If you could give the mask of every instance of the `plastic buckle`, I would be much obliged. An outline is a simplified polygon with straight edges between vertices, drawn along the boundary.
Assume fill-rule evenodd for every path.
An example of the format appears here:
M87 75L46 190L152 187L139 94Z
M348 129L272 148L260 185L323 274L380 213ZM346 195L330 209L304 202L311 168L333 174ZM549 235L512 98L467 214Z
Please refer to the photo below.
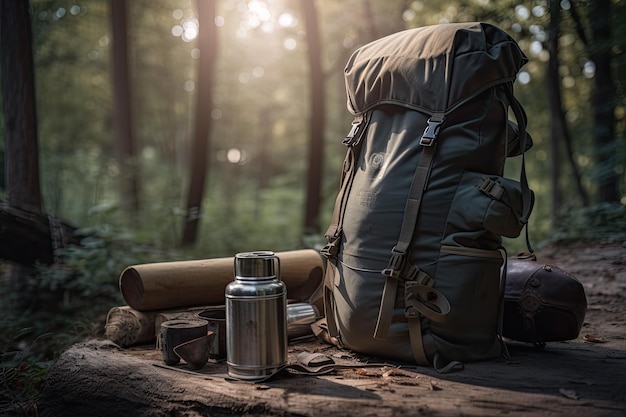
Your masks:
M327 258L335 258L339 252L339 248L335 245L331 243L329 243L322 248L320 252L322 256L326 257Z
M409 263L407 263L403 271L404 272L403 274L407 281L415 281L420 271L417 267Z
M432 146L439 133L442 123L443 125L443 120L439 120L433 121L431 117L427 122L427 125L421 138L419 143L423 146Z
M420 316L420 314L415 307L411 306L407 306L404 311L404 314L405 318L409 319L413 319L421 317Z
M406 278L405 285L407 288L412 286L416 286L418 285L428 287L432 285L434 281L431 276L421 270L418 267L408 264L405 268L406 273L404 275Z
M406 254L403 252L397 252L395 246L392 250L392 255L389 262L388 267L380 272L385 276L397 278L400 277L403 267L405 263L405 258Z
M360 127L364 120L364 116L357 116L353 121L351 125L351 128L349 132L342 142L345 146L350 147L352 147L356 142L354 139Z
M500 200L504 193L505 189L496 181L490 178L485 178L482 184L477 186L478 190L482 192L491 198L496 200Z
M408 319L419 318L420 314L417 308L416 309L416 304L421 302L419 294L413 291L412 292L413 288L420 286L417 282L413 281L405 281L405 303L404 316Z

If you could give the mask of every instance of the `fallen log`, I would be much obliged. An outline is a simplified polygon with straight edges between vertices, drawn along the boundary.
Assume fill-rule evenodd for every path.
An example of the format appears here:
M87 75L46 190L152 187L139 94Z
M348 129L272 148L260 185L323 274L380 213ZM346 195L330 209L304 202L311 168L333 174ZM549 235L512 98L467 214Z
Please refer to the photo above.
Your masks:
M29 266L36 263L51 264L55 261L54 250L65 246L70 243L78 243L79 239L74 234L76 228L52 215L40 213L10 204L6 201L0 199L0 258Z
M212 361L198 371L193 371L184 363L174 366L165 366L161 353L152 346L141 349L123 350L108 341L93 340L73 347L62 354L47 379L45 388L38 404L39 415L54 417L93 416L263 416L304 417L331 416L335 417L372 416L382 417L483 416L493 417L507 415L519 417L552 416L583 417L622 417L625 404L623 375L626 370L622 349L616 345L613 349L577 342L556 344L550 349L539 350L527 345L516 344L510 348L515 361L498 360L467 365L465 371L443 375L428 367L366 366L363 358L316 341L298 343L289 345L289 363L300 351L320 352L332 358L339 364L346 362L357 367L339 369L329 374L314 376L288 373L258 384L233 381L226 378L226 363Z

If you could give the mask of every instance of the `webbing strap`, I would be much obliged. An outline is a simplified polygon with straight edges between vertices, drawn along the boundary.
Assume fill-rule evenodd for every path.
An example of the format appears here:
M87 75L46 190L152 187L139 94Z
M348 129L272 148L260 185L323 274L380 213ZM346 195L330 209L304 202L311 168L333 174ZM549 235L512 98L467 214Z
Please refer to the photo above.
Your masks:
M501 254L503 261L500 272L499 289L498 319L497 328L497 336L501 346L504 358L510 359L510 355L506 344L502 338L503 330L503 323L504 299L506 287L506 281L508 266L508 256L505 248L501 247L499 250Z
M363 142L362 138L365 134L366 128L370 118L368 113L356 116L352 124L350 131L343 141L348 148L344 161L340 189L336 198L330 225L325 234L329 242L321 253L328 258L334 258L338 252L338 242L341 232L346 205L350 190L352 186L356 170L357 160L359 157Z
M377 339L385 339L392 321L395 302L397 292L398 280L392 277L387 277L384 286L375 329L373 337Z
M442 245L440 249L441 253L451 254L453 255L470 256L484 258L502 259L502 254L500 249L485 249L465 247L460 247L448 245Z
M530 252L534 252L530 244L528 229L528 221L534 205L534 194L529 186L526 173L525 162L525 155L527 143L527 116L522 106L514 95L512 83L508 83L504 88L511 108L518 124L518 129L519 143L522 159L520 175L520 181L522 193L522 199L523 205L522 216L520 220L526 227L526 241L527 247Z
M456 360L451 361L446 364L441 364L442 359L440 354L437 351L434 356L433 366L438 373L445 374L449 373L453 371L458 371L463 369L464 367L463 363L459 361L454 361Z
M335 317L335 306L333 294L333 291L335 279L335 275L337 272L337 268L334 264L329 262L324 277L324 315L326 318L326 322L329 335L332 338L338 338L339 336L338 328Z
M444 119L444 113L434 113L428 121L427 126L420 140L422 147L422 152L412 181L410 190L405 207L400 234L398 242L392 250L392 255L388 267L381 272L388 277L399 277L405 264L408 250L412 241L423 194L428 182L429 177L437 146L437 136Z
M419 365L426 366L430 365L430 364L426 355L422 339L421 317L417 317L408 320L409 332L409 336L411 344L412 354L416 361Z
M430 287L434 282L431 278L426 285L413 281L407 281L405 284L405 316L408 322L410 343L413 355L417 363L425 366L430 364L425 351L423 339L421 321L423 317L436 322L441 322L445 319L451 308L449 303L443 294Z
M374 335L375 338L385 338L392 320L398 279L407 279L409 275L417 275L408 279L419 279L419 285L432 284L432 279L425 274L419 275L421 271L406 262L409 248L412 241L424 191L427 185L437 147L437 137L444 120L444 113L436 113L431 116L420 140L422 151L411 185L406 203L398 242L392 250L392 254L387 268L382 271L386 279ZM410 340L414 357L418 364L425 365L429 364L423 347L421 329L421 316L418 308L414 305L405 310L405 315L408 319ZM405 291L405 300L407 296Z
M450 311L451 307L448 300L442 293L435 289L412 281L405 282L405 316L410 319L420 316L423 316L432 321L439 323L443 322Z
M374 338L381 339L385 339L393 318L393 313L397 291L398 278L387 276L384 287L374 334ZM416 267L410 266L404 269L401 276L408 281L415 282L423 285L432 286L432 278L427 274Z

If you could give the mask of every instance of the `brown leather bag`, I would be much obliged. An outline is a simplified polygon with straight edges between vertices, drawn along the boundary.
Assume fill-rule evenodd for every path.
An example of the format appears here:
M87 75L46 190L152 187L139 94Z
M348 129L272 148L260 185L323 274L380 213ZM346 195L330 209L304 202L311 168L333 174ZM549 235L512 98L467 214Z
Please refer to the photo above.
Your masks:
M503 336L510 339L542 345L547 342L571 340L578 337L584 320L587 308L587 302L583 286L577 279L558 267L537 263L535 255L521 255L508 261L503 314Z

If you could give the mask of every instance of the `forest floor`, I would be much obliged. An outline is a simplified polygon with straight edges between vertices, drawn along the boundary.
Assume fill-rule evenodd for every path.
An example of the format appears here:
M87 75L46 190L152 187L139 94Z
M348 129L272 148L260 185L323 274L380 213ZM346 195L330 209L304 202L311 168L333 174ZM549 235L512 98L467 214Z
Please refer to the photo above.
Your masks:
M79 415L89 409L89 415L114 415L117 407L122 407L127 415L160 415L333 416L568 416L605 417L626 415L626 241L607 241L548 246L537 251L538 261L560 267L581 281L586 291L588 310L580 335L577 340L550 343L543 349L519 342L508 342L511 359L466 364L463 371L442 375L430 368L384 366L340 369L323 376L289 374L258 384L230 381L224 377L225 363L210 363L200 371L190 372L182 364L175 368L164 366L154 346L122 349L108 341L96 340L73 347L62 355L50 377L41 402L42 415ZM320 352L333 358L338 363L357 363L369 359L316 341L290 344L290 359L301 351Z

